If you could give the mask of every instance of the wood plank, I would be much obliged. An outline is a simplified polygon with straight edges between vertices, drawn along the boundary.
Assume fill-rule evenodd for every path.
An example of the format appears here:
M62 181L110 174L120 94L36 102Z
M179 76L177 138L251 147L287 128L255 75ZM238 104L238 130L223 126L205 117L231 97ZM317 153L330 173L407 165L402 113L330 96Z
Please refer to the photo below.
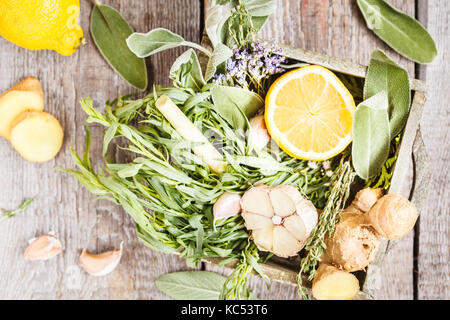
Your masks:
M36 197L35 201L28 211L0 224L0 299L167 299L154 285L154 280L162 274L186 269L184 259L150 250L137 240L132 219L119 207L105 201L98 201L70 176L56 171L53 167L74 168L69 151L72 142L79 149L83 149L84 141L83 126L86 116L79 106L78 99L91 95L97 105L102 106L105 100L113 99L118 95L134 91L113 71L97 51L88 32L91 1L81 0L81 23L88 43L71 57L63 57L53 52L45 51L34 52L22 49L0 38L0 91L5 90L24 77L32 74L41 80L46 96L46 111L52 113L61 121L65 134L63 149L56 159L44 164L33 164L22 159L4 139L0 141L1 170L3 174L0 184L0 207L15 208L25 197ZM188 40L198 42L200 38L200 3L187 0L121 1L106 1L101 1L118 9L136 30L142 32L161 26L183 35ZM121 264L112 274L102 278L88 276L77 264L78 255L83 248L96 252L117 247L121 240L125 240L125 251ZM53 229L64 244L64 254L52 260L41 262L24 261L22 254L29 238L45 233ZM183 49L176 49L152 57L149 61L151 83L169 85L167 77L170 66ZM101 161L100 143L94 143L94 163ZM96 126L93 132L93 141L99 141L101 129ZM123 155L116 151L116 159L122 159Z
M442 0L430 1L418 0L418 18L425 26L437 43L439 53L435 61L426 66L419 66L419 77L427 81L430 92L425 106L421 125L423 138L430 160L431 183L426 210L421 214L417 228L418 233L417 246L417 295L417 299L450 299L449 244L449 208L450 190L448 186L450 179L448 164L450 160L450 123L447 103L450 99L450 92L448 84L450 80L450 40L448 36L448 30L450 26L450 10L448 6L448 1Z
M269 20L261 32L261 38L272 39L276 42L298 47L367 65L370 59L370 53L377 48L383 49L395 60L408 69L410 74L414 76L414 64L401 57L390 49L367 28L355 2L343 0L306 0L298 1L294 0L284 1L279 0L276 12ZM387 256L383 267L381 288L377 297L383 299L413 299L413 233L402 239L399 243ZM287 299L296 298L295 290L290 286L272 282L275 292L279 292ZM399 9L413 16L415 7L414 1L405 1L398 0L390 2ZM267 292L263 280L256 278L252 278L251 283L257 296L265 296ZM406 184L404 192L407 196L410 183Z

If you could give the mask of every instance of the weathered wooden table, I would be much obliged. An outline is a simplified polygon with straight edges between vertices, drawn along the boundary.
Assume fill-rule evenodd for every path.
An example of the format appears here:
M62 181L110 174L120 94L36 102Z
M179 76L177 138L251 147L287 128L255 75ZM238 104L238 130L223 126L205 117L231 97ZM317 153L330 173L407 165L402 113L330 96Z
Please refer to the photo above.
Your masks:
M65 134L63 149L56 159L44 164L35 164L23 160L4 139L0 141L0 208L16 208L24 198L34 197L35 201L26 212L0 223L0 299L167 299L156 287L153 281L164 273L188 269L181 258L152 251L138 241L131 218L120 208L106 201L96 201L73 177L55 170L55 166L64 168L74 167L69 150L71 144L83 149L84 137L83 124L86 116L78 104L79 98L91 96L98 106L118 95L134 91L108 66L96 49L89 34L90 0L81 0L81 23L88 43L70 57L64 57L49 51L32 52L18 47L0 37L0 91L4 91L25 76L33 75L41 80L45 93L46 109L57 117L62 124ZM424 140L429 153L432 179L428 204L414 230L395 247L385 260L381 290L377 293L379 299L449 299L449 193L450 174L448 169L450 124L447 105L450 100L450 39L448 35L450 11L447 0L389 0L393 5L421 21L436 40L440 54L433 63L427 66L417 65L402 58L391 50L368 30L354 0L278 0L278 8L263 30L262 36L276 41L357 62L367 65L372 49L381 48L407 68L411 75L428 81L429 91L421 125ZM184 36L188 41L200 42L204 16L204 0L105 0L101 1L118 9L137 31L144 32L156 27L164 27ZM88 276L77 264L80 250L84 248L96 252L116 247L125 240L125 254L119 267L111 274L102 278ZM64 254L52 260L40 262L24 261L23 254L28 238L54 230L64 244ZM151 58L149 64L150 82L169 86L168 71L172 63L184 49L175 49ZM296 287L272 283L269 290L261 279L254 277L250 282L258 297L269 299L296 299ZM206 266L199 267L227 274L228 270ZM101 143L94 145L94 157L100 157ZM100 137L100 127L93 131L93 140ZM405 181L406 196L411 182Z

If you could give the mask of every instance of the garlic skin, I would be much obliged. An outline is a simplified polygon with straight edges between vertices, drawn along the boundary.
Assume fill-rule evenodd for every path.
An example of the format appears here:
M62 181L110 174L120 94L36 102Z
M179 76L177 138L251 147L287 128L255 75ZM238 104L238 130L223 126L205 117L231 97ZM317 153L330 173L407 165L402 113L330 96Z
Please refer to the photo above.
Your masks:
M79 263L85 271L94 276L104 276L112 272L118 265L121 259L123 252L123 242L120 243L120 249L113 250L98 254L93 254L86 251L85 248L79 258Z
M288 257L296 255L304 246L312 230L316 226L318 219L317 210L311 202L303 197L297 189L291 186L283 185L273 187L269 187L265 185L256 185L245 192L241 199L242 213L246 228L251 231L251 237L260 250L265 251L269 251L280 257Z
M390 240L395 240L401 238L412 230L418 218L418 213L415 205L402 196L397 194L387 194L378 200L367 213L367 217L369 222L379 235Z
M46 234L36 238L29 240L29 245L26 249L24 253L24 258L30 260L47 260L52 258L61 253L62 249L62 245L60 241L52 234Z
M239 194L228 192L223 193L217 200L213 206L213 211L214 221L228 218L236 215L241 212L241 197Z
M250 125L249 141L251 141L252 145L256 150L260 150L264 149L269 142L271 138L268 132L263 115L259 115L254 117L249 121Z

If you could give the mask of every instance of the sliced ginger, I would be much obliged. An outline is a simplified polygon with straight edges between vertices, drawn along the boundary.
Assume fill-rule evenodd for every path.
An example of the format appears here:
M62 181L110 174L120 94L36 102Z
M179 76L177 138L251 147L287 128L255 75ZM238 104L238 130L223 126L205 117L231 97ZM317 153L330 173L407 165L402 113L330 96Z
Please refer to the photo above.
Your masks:
M63 131L61 126L57 119L50 114L43 112L31 111L22 113L14 122L11 134L11 143L16 150L20 153L22 157L29 161L36 162L43 162L48 161L55 157L61 148L63 140Z
M312 290L313 297L319 300L350 300L355 298L359 292L360 289L358 280L355 275L349 272L341 270L331 265L324 263L320 263L317 273L313 281Z
M12 88L0 95L0 136L10 140L12 126L16 119L22 112L29 111L44 111L44 94L39 80L33 77L28 77L13 86Z

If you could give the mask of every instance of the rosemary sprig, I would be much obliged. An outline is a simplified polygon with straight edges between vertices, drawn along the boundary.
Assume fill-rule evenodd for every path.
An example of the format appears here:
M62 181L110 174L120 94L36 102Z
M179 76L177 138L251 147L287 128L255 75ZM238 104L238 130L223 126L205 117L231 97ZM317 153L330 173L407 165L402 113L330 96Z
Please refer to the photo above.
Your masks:
M325 207L319 218L318 224L313 231L305 247L307 254L301 261L301 268L297 276L298 288L298 295L305 299L309 299L308 290L302 285L302 273L309 273L308 278L311 282L314 278L316 273L316 268L326 247L324 240L326 236L331 236L340 217L340 212L343 210L350 193L350 187L355 177L355 173L352 167L349 157L345 153L342 157L341 162L333 177L332 187Z
M13 217L18 213L27 209L28 207L34 200L34 199L29 198L31 199L28 199L24 200L18 208L12 210L8 210L2 209L0 210L5 214L1 217L0 218L0 222Z

